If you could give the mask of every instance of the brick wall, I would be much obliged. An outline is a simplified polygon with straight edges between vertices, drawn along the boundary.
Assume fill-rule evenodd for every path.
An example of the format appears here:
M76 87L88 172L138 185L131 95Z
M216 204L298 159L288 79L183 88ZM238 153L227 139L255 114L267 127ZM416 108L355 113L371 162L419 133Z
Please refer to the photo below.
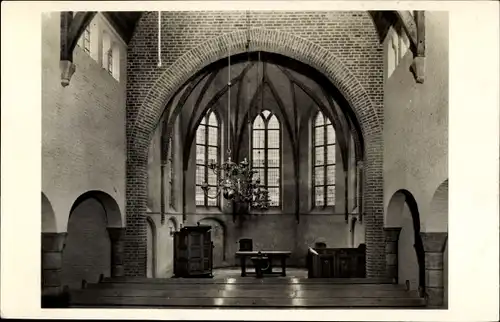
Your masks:
M115 199L119 206L123 219L125 215L125 164L126 150L125 127L125 111L126 49L122 47L121 66L122 83L116 80L79 46L74 49L74 60L76 71L67 87L61 87L59 63L60 55L60 20L58 12L43 14L42 25L42 160L42 190L52 206L56 219L52 229L58 232L66 231L70 209L77 198L84 193L91 190L103 191Z
M157 67L157 13L145 13L138 24L128 52L127 115L128 162L127 169L127 275L145 275L146 246L144 242L146 233L144 217L147 201L147 156L149 141L167 102L187 79L209 63L227 56L226 44L230 43L232 54L245 51L248 37L250 50L260 50L283 54L308 64L322 72L343 94L354 110L360 122L366 145L364 186L365 196L367 257L367 268L369 276L382 274L385 267L383 232L382 149L382 104L383 96L382 49L372 22L367 12L252 12L250 16L251 28L258 28L246 33L245 12L163 12L162 17L162 68Z

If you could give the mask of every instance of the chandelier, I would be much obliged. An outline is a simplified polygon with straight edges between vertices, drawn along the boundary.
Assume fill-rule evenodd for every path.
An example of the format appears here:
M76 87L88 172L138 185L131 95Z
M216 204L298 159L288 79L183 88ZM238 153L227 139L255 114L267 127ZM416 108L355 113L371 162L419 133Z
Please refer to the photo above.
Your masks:
M216 187L216 192L213 196L209 194L210 187L207 182L204 182L201 187L207 197L211 199L219 198L221 193L226 200L245 205L250 208L268 210L270 203L269 192L265 186L261 184L260 178L254 179L254 174L259 172L252 169L246 158L239 163L231 161L230 136L229 124L231 123L230 113L231 107L230 103L231 93L231 73L230 52L229 50L228 61L228 92L227 121L228 127L227 136L228 148L227 152L228 158L220 167L213 159L207 168L213 171L218 179ZM250 127L249 125L249 142L250 140ZM249 40L247 40L247 50L248 48ZM250 118L248 120L250 126ZM251 145L249 143L249 151Z
M216 174L219 179L217 186L217 192L214 196L210 196L208 192L210 188L206 182L201 186L207 197L213 199L218 198L221 192L225 199L234 202L247 204L250 208L267 209L269 206L269 192L264 186L260 184L260 179L253 180L253 176L257 171L251 169L246 158L238 164L233 162L230 157L219 167L213 160L208 167Z

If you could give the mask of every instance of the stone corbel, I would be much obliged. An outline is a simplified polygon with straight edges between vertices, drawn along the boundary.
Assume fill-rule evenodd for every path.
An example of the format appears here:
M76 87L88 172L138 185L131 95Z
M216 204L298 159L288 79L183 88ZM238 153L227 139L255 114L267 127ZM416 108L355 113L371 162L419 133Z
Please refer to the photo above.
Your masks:
M70 82L72 76L76 70L76 66L71 62L73 61L66 60L62 60L60 61L61 81L61 85L64 87L68 86Z
M425 74L425 11L415 11L415 20L417 28L417 40L415 48L414 57L413 62L411 66L411 70L417 82L421 84L424 82Z
M94 16L95 16L96 12L77 12L74 16L72 11L60 12L60 60L61 80L61 84L64 88L69 85L71 78L75 71L76 67L73 62L73 51L77 43L79 38Z

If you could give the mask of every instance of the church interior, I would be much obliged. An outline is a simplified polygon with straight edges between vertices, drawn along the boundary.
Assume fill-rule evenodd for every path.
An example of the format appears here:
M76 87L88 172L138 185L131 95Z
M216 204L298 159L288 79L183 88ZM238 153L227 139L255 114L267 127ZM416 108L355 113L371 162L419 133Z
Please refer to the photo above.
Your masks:
M270 307L291 308L338 307L447 308L448 285L448 13L435 11L213 11L86 12L44 12L42 22L42 224L41 274L42 307Z

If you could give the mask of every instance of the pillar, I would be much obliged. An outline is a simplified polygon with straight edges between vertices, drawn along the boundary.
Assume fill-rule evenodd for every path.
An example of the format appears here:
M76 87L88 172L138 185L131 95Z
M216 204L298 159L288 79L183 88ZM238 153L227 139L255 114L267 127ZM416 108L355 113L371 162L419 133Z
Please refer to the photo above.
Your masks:
M42 307L63 307L66 305L65 300L65 294L61 280L62 262L62 255L65 244L67 233L42 233L41 249L42 289Z
M384 227L385 241L386 272L387 277L391 279L393 283L398 283L398 244L401 227Z
M443 272L444 250L446 245L448 234L447 232L421 232L421 234L425 255L425 290L427 298L427 306L437 308L442 307L444 303L444 283Z
M124 276L124 259L123 261L124 253L124 244L125 228L120 228L108 227L108 233L110 238L111 244L111 277L120 277Z

